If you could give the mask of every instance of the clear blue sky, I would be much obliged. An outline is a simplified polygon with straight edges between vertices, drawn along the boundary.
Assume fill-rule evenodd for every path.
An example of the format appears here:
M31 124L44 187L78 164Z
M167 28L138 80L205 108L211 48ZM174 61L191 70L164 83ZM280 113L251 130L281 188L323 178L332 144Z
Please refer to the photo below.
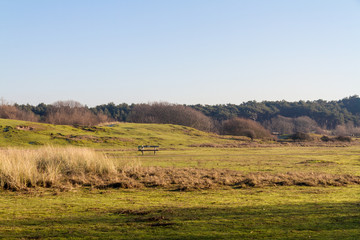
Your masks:
M290 101L323 99L336 100L360 93L360 1L356 0L144 0L0 0L0 96L11 102L37 104L41 102L50 103L60 100L76 100L90 106L112 102L117 103L135 103L157 101L190 104L237 104L251 100L285 100Z

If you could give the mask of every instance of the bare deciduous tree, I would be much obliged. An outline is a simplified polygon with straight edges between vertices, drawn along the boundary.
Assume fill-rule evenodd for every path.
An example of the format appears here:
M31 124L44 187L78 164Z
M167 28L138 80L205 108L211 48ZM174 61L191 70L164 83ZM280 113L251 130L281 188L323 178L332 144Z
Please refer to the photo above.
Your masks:
M319 133L321 132L320 128L316 122L314 120L307 116L303 116L295 118L294 119L294 132L300 132L309 133L314 132Z
M249 119L239 118L232 118L234 119L227 120L223 122L223 132L226 136L227 135L246 136L252 138L250 139L259 138L271 138L271 135L269 131L264 128L261 124Z
M71 125L89 125L87 126L99 124L101 122L108 121L108 118L104 115L96 115L87 108L80 103L75 101L70 100L68 101L57 101L50 107L45 119L45 121L52 124Z
M318 125L314 120L307 116L303 116L295 118L290 118L282 116L280 116L280 115L276 117L271 119L271 120L264 123L264 126L268 129L273 132L277 132L281 134L292 134L298 132L309 133L313 132L320 133L322 132L321 128Z
M135 105L131 112L129 117L129 121L139 123L155 123L170 124L174 124L192 127L200 130L207 131L211 131L213 126L211 119L200 112L196 110L186 106L177 104L173 104L164 102L156 102L148 104L139 104Z
M33 113L34 112L22 110L19 109L15 106L9 103L8 103L2 98L0 101L0 118L8 119L12 119L28 121L37 122L39 119L40 118Z
M334 135L341 136L360 136L360 129L359 127L355 127L353 123L351 122L349 122L349 123L341 125L338 125L333 132Z

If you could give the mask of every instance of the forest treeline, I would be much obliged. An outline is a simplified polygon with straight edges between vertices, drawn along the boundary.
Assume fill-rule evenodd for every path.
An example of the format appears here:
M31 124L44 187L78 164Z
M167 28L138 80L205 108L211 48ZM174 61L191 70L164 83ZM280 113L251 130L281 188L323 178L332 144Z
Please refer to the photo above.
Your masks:
M360 126L360 97L356 95L337 101L326 101L322 100L290 102L284 101L265 101L261 102L251 101L237 105L233 104L219 105L194 105L190 107L200 111L206 115L219 121L230 119L234 117L241 117L251 119L263 123L279 115L285 117L294 118L306 116L312 119L320 126L327 129L334 129L336 126L352 122L356 126Z
M61 101L51 104L41 103L35 106L31 105L8 104L3 100L0 104L0 118L7 118L51 123L56 124L81 125L93 125L104 122L116 121L125 122L160 123L169 123L190 126L202 130L224 133L224 123L229 124L228 120L239 118L256 121L268 130L282 134L294 133L299 131L306 132L320 132L324 130L330 130L339 135L360 134L360 98L357 94L337 101L326 101L322 100L290 102L284 101L265 101L261 102L251 101L240 104L198 105L185 105L165 103L133 104L119 104L109 103L90 108L75 101Z

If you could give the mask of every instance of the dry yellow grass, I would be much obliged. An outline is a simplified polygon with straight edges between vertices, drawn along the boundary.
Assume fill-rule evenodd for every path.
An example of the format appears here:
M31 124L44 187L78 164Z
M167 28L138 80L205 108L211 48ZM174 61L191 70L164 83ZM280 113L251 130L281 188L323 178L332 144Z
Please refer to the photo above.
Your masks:
M79 182L86 182L88 178L104 178L112 175L116 175L117 171L117 167L114 160L109 159L106 155L101 154L89 149L83 149L71 147L61 148L48 146L37 149L10 149L1 150L0 157L0 187L7 189L20 189L37 186L46 187L54 186L61 187L65 184Z
M109 187L131 187L135 186L156 187L161 187L176 190L206 189L227 186L238 188L251 187L278 186L342 186L350 184L360 184L360 177L343 174L335 175L336 174L318 173L289 172L287 173L271 173L257 172L245 174L237 171L222 169L177 168L146 167L140 167L135 170L131 168L122 172L119 182L107 185L99 186L104 188Z
M294 185L305 186L341 186L349 184L360 184L360 177L342 174L314 173L291 172L285 173L274 173L256 172L244 174L238 171L223 169L180 168L168 167L144 167L135 159L115 159L91 149L69 147L61 148L48 146L36 149L10 149L0 150L0 188L4 189L17 190L38 187L69 188L76 186L90 186L100 188L124 188L157 187L175 190L206 189L226 186L239 187L288 186Z

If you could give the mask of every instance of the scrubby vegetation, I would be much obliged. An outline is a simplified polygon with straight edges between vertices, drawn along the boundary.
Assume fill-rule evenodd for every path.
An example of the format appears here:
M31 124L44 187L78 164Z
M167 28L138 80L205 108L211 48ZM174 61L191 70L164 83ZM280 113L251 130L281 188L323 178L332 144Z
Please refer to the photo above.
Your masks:
M296 132L296 133L291 135L290 138L294 141L308 141L312 140L311 136L309 134L302 132Z
M166 103L162 102L158 103L156 102L149 104L139 104L134 106L129 116L129 121L137 123L150 123L173 124L187 126L197 129L205 131L209 131L213 128L211 119L200 112L193 109L189 107L183 105Z
M31 110L27 110L19 108L6 102L7 101L2 100L0 104L0 118L7 119L14 119L27 121L31 121L35 122L39 120L39 116L35 115Z
M263 125L272 132L276 132L279 134L291 134L299 132L308 133L320 133L324 131L317 125L317 124L314 120L306 116L296 117L298 118L292 118L284 117L279 115L269 120L264 122Z
M322 136L320 139L324 142L334 142L338 141L343 142L351 142L352 140L352 138L348 136L342 136L332 137L326 136Z
M222 127L222 132L227 135L241 136L245 136L251 138L252 140L256 138L271 138L271 135L269 131L265 129L262 125L256 122L249 119L238 118L234 118L234 119L227 120L223 122Z
M74 125L93 126L104 122L108 122L112 120L105 115L100 113L99 114L95 114L90 110L78 102L74 101L58 101L53 104L47 109L47 113L44 117L44 122L53 124L66 125Z

